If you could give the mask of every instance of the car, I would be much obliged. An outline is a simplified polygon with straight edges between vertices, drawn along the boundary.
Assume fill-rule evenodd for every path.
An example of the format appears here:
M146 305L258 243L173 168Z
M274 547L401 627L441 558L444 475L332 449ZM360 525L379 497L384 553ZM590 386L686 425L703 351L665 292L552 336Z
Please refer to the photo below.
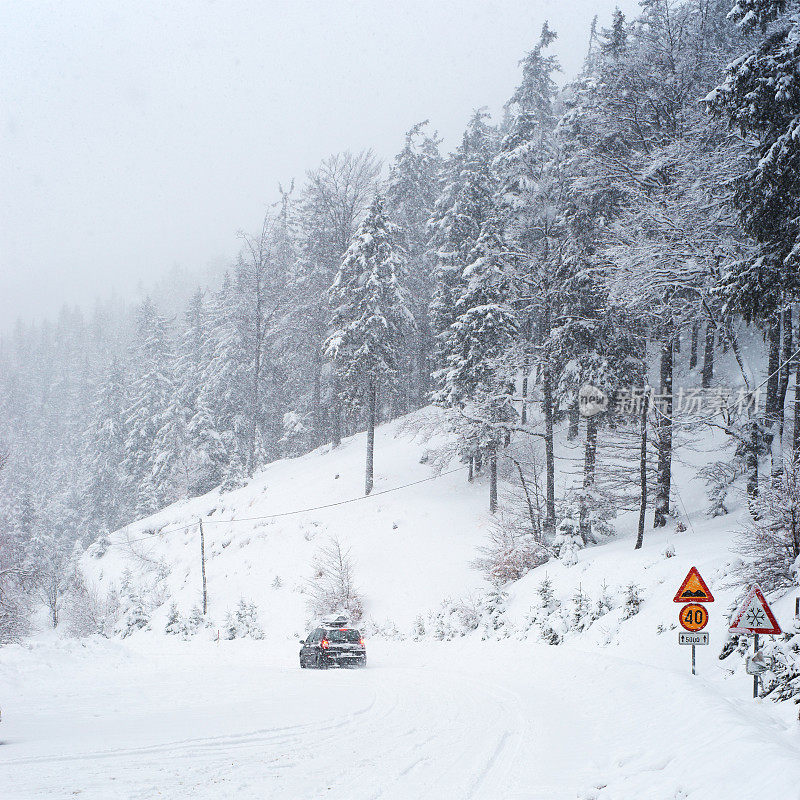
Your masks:
M366 650L363 637L359 630L340 620L324 622L310 633L305 640L300 641L301 647L299 655L300 667L323 669L333 666L353 666L362 667L366 666Z

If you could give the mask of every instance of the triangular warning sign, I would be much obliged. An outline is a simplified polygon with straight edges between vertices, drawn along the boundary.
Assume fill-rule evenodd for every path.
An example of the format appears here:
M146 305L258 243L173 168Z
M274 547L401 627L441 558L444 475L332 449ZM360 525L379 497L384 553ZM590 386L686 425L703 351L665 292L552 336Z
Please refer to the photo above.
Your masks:
M780 634L782 631L759 586L755 583L750 590L734 616L729 629L731 632L769 634Z
M673 602L684 603L688 603L692 602L697 603L714 602L714 598L696 567L692 566L690 570L680 587L674 598Z

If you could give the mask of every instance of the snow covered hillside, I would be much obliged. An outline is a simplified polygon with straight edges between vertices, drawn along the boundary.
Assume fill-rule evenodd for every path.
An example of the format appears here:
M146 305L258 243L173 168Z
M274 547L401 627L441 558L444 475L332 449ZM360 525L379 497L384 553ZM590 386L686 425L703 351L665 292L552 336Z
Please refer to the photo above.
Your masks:
M376 485L372 497L362 496L364 434L345 440L339 448L324 447L305 456L274 462L238 491L210 494L171 506L90 546L81 563L90 585L101 595L128 585L141 600L149 631L163 633L173 602L184 618L203 603L199 519L204 523L209 637L224 636L225 619L242 600L255 605L257 617L268 638L297 638L314 617L309 611L307 589L315 554L334 537L352 554L355 586L363 597L367 630L382 633L450 638L486 624L486 596L489 586L472 564L487 539L489 524L486 478L467 483L465 470L454 460L439 473L427 462L435 443L425 440L423 420L435 412L429 409L378 427L376 446ZM582 550L574 566L553 559L506 588L499 613L508 633L526 635L543 622L533 611L542 604L541 584L546 577L553 585L552 629L558 638L580 636L598 644L655 637L658 625L674 631L677 619L670 599L693 563L713 583L717 601L710 625L719 646L729 607L741 592L729 572L740 556L735 550L737 532L747 520L735 487L728 498L729 514L709 519L703 481L697 478L697 467L719 457L725 435L707 432L680 453L673 484L675 517L663 531L646 530L644 549L634 552L635 514L622 511L615 523L617 534L610 542ZM775 606L788 624L793 615L793 598L789 596ZM570 457L566 442L559 442L560 463ZM670 654L678 654L669 631ZM623 625L619 622L626 613L632 618Z
M82 563L87 575L102 592L121 585L127 569L150 605L161 600L151 626L162 630L170 601L174 599L184 615L202 602L199 518L204 527L209 615L218 629L241 599L255 604L270 635L293 636L303 631L309 617L304 589L315 553L334 536L352 553L355 584L365 598L365 616L380 624L408 630L416 614L438 605L446 597L460 596L484 583L470 565L485 537L485 487L466 482L466 470L454 463L439 477L429 464L419 463L431 444L409 432L409 418L386 424L377 430L375 487L371 497L363 498L364 434L353 436L335 450L325 447L299 458L278 461L268 466L243 488L222 494L218 491L170 507L111 535L108 542L92 545ZM296 514L297 510L344 502L340 505ZM424 482L384 494L380 493L420 481Z
M297 515L264 517L360 497L364 437L267 467L247 487L178 504L113 535L88 550L82 564L99 592L126 583L142 594L143 627L126 638L69 640L52 633L0 650L0 687L4 716L0 754L5 799L81 797L260 798L441 798L445 800L748 800L759 795L790 800L800 798L800 729L794 704L751 700L751 681L739 656L719 660L731 604L741 590L732 582L736 533L745 513L732 494L729 515L710 519L695 467L718 454L722 441L710 436L694 443L675 475L677 517L662 531L647 530L643 549L634 551L634 519L625 513L618 520L619 536L579 552L575 564L553 559L497 593L469 566L487 533L486 485L467 483L463 469L435 478L424 458L431 444L409 432L419 426L406 418L378 429L375 496ZM315 550L331 535L351 549L370 629L387 634L368 636L369 669L318 672L298 669L296 640L309 618L303 590ZM676 590L691 565L698 567L717 597L710 614L711 646L698 648L696 677L690 673L690 648L678 646ZM187 638L163 635L173 601L185 617L201 600L198 516L204 520L210 626ZM242 598L255 605L266 638L226 640L224 620ZM772 604L785 630L793 627L793 597L788 595Z

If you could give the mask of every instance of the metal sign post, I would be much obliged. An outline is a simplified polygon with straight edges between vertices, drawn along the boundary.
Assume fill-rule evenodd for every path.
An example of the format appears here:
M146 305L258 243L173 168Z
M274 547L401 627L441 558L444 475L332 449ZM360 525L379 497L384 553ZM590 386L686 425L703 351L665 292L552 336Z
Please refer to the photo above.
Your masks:
M754 634L753 647L753 656L749 660L753 666L753 695L754 699L758 697L759 682L759 672L757 668L759 660L758 650L759 642L759 634L777 635L782 632L778 622L758 584L754 584L735 613L729 628L730 633Z
M693 566L682 583L672 602L686 603L679 612L679 621L681 625L688 633L679 633L679 644L691 645L692 675L696 675L696 645L708 645L709 637L707 633L698 633L707 625L709 618L707 607L699 604L714 602L713 595L697 569Z
M754 673L753 678L753 697L755 700L758 696L759 682L759 675ZM754 657L758 650L759 638L759 634L755 632L754 636L753 649Z

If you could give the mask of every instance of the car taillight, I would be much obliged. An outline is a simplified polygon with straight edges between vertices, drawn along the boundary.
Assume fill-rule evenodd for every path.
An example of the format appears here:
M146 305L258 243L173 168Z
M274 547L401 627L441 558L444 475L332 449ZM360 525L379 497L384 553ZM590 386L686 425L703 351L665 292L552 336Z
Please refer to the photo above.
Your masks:
M326 639L322 639L320 643L320 647L323 649L328 649L329 647L329 641Z
M364 641L362 636L359 641L360 646L364 647Z

